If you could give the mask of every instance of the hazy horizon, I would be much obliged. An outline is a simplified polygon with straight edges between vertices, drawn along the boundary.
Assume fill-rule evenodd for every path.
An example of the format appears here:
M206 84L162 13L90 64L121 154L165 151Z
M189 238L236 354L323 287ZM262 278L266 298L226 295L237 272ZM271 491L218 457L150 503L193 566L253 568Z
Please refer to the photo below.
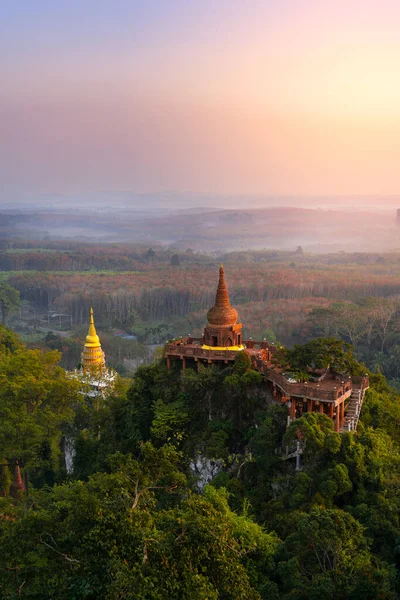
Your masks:
M388 213L394 216L400 205L400 196L394 195L383 196L375 195L287 196L272 195L220 194L212 194L188 192L184 193L167 191L157 193L145 192L134 192L130 190L94 190L74 194L62 193L57 191L44 194L40 192L20 193L14 190L9 193L0 191L0 210L30 210L35 209L54 210L72 208L85 211L91 207L101 210L114 209L147 212L162 211L163 213L193 211L257 210L279 208L307 209L329 211Z
M2 93L0 99L0 201L17 203L49 195L54 202L57 195L82 198L102 190L130 190L134 194L166 194L168 189L189 196L242 196L246 206L248 196L284 198L397 196L398 190L398 166L400 159L400 81L398 76L400 5L392 0L361 2L301 0L256 0L246 3L223 0L188 3L182 0L122 1L117 4L75 0L52 3L40 1L2 5L0 24L0 67L2 74Z

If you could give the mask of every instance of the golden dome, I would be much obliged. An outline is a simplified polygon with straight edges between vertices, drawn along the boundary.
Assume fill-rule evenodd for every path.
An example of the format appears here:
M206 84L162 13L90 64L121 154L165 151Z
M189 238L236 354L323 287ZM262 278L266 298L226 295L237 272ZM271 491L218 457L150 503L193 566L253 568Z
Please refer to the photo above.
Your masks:
M223 265L220 265L219 276L219 282L214 306L207 312L207 319L210 325L219 326L231 326L236 324L238 317L238 312L230 304L228 292L225 281L224 269Z

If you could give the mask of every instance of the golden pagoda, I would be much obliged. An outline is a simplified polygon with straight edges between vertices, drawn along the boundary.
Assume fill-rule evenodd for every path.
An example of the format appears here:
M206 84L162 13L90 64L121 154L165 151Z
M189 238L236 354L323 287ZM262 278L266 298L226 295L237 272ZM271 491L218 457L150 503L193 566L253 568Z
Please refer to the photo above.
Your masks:
M90 374L102 374L105 369L105 356L102 350L99 337L96 332L94 323L93 310L94 309L90 308L90 321L89 328L81 358L83 372Z

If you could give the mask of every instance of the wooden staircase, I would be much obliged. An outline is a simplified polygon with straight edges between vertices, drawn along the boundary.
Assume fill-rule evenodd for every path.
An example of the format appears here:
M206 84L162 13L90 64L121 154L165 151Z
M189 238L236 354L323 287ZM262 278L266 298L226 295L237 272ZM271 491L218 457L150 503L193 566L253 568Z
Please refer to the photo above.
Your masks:
M352 431L356 431L364 399L365 392L368 388L361 384L361 387L357 388L353 388L347 408L345 415L344 425L340 429L341 433Z

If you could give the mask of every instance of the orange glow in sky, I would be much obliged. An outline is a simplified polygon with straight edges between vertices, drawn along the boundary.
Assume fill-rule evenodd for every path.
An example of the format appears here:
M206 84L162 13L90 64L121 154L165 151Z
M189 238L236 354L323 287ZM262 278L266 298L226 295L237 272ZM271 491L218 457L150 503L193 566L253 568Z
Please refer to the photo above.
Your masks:
M387 0L338 0L202 1L159 0L151 3L121 1L116 8L105 2L59 2L57 7L43 0L31 1L29 9L9 5L0 19L0 65L3 87L0 96L0 178L5 189L72 190L119 188L155 192L165 190L242 194L249 193L302 195L359 194L395 194L399 193L400 137L400 3Z

